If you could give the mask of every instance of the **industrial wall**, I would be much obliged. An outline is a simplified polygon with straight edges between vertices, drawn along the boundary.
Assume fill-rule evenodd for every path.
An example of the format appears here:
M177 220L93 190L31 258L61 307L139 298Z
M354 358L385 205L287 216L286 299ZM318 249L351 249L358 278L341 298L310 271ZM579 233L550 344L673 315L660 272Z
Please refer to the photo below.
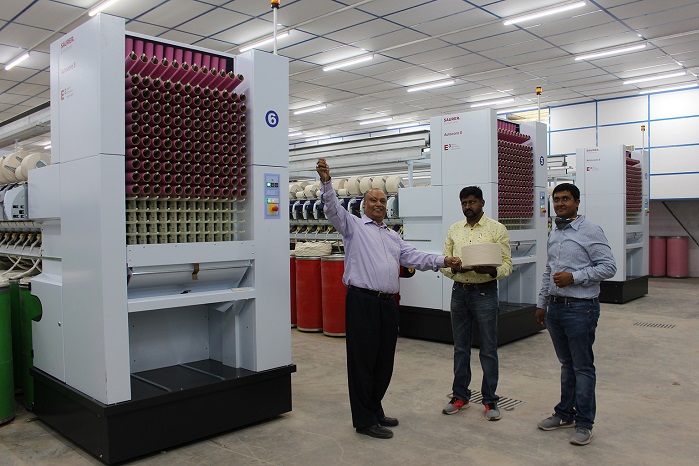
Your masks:
M550 108L549 125L549 155L555 159L559 158L571 166L576 166L575 149L618 144L633 145L637 148L649 149L650 185L650 236L689 236L689 274L694 277L699 276L699 227L692 212L699 212L699 132L695 129L699 123L699 90L685 90L649 95L643 95ZM641 130L641 125L646 125L645 134Z
M699 90L679 91L606 100L551 108L549 120L549 147L551 156L564 156L570 165L575 166L575 149L618 144L633 145L637 148L649 148L650 164L650 196L652 200L662 200L699 199L699 133L695 129L699 123ZM646 126L645 137L641 130L641 124Z

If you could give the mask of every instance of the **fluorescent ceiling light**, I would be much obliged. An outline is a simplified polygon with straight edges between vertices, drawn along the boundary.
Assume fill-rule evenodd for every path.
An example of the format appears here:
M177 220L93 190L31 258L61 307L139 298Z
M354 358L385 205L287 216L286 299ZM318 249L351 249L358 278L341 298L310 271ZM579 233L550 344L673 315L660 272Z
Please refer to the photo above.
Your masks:
M563 12L582 7L586 5L586 1L579 1L571 3L565 4L555 7L519 16L506 20L504 23L505 26L530 20Z
M294 115L298 115L322 110L328 107L326 106L328 105L317 105L319 106L308 107L297 110L296 109L293 113Z
M633 51L638 50L645 48L648 45L644 43L632 46L626 47L588 54L577 56L575 59L576 61L581 60L587 60L609 56Z
M372 53L371 55L367 55L348 60L338 62L327 65L322 69L325 71L329 71L350 66L367 61L373 60L374 56Z
M119 0L107 0L101 3L100 3L91 9L87 14L91 17L95 16L102 11L118 1Z
M270 43L274 42L274 38L273 36L253 42L247 45L243 46L239 48L239 52L245 52L252 49L257 48ZM276 37L277 40L285 38L289 36L290 31L285 31L287 32L279 33Z
M300 131L297 132L292 132L288 134L289 139L290 138L302 135L304 133Z
M669 78L684 76L687 74L684 70L679 72L669 73L665 74L647 77L639 78L628 80L623 82L624 85L629 84L633 84L643 82L658 80Z
M515 113L534 110L538 109L538 107L536 106L532 106L528 107L524 107L514 108L499 110L497 112L498 115L503 114Z
M485 106L502 104L505 103L509 103L514 101L514 98L509 98L505 99L495 100L481 102L470 105L471 108L481 107Z
M407 92L413 92L431 89L449 86L454 84L456 82L453 80L448 80L444 81L435 82L407 88Z
M391 117L384 117L380 118L369 120L360 121L359 125L366 125L371 124L384 122L388 121L392 121L394 119Z
M688 84L675 86L656 88L645 89L640 91L639 94L646 94L650 93L670 91L677 90L693 88L699 86L699 83L691 83L693 84Z
M30 57L29 52L26 52L21 55L15 58L5 65L5 70L9 70Z

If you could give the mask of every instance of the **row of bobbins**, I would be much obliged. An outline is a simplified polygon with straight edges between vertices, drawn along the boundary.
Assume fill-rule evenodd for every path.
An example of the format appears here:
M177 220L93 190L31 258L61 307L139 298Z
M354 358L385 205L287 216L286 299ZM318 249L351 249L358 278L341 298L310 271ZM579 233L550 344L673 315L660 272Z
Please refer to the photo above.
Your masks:
M125 63L127 74L125 80L126 118L126 190L128 195L221 198L239 198L247 195L246 97L233 92L244 78L227 70L226 59L206 54L127 37Z
M533 146L522 144L529 140L530 136L519 133L516 125L511 123L498 120L498 218L503 219L532 217L534 213L533 196L534 175L533 154Z
M642 212L642 171L639 160L628 157L626 159L626 209L627 213Z

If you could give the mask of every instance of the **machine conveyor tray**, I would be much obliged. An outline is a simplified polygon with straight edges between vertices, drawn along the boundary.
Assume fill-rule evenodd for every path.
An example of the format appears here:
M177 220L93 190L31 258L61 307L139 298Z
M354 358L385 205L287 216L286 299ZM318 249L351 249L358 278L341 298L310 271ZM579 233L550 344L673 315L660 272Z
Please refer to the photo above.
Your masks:
M180 307L204 304L212 304L242 300L255 298L255 289L250 287L241 287L224 290L200 291L167 295L151 296L128 299L128 312L137 312Z

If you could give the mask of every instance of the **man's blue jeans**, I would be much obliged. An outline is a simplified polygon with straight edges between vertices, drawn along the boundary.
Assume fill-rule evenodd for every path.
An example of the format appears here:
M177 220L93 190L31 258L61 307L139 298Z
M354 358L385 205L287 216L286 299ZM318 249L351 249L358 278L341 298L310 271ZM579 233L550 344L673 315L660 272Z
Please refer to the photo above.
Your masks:
M596 412L595 388L596 382L596 373L594 363L593 345L600 312L599 300L559 303L549 303L546 324L558 358L561 364L561 401L555 408L556 415L565 422L574 420L577 427L592 428Z
M452 289L451 303L450 307L454 344L454 379L452 388L454 396L464 401L468 401L471 397L470 385L472 376L470 363L473 323L477 324L480 342L479 356L483 373L481 391L483 398L483 404L496 403L500 398L495 394L498 382L497 327L499 309L497 288L493 287L483 290L467 290L455 283Z

